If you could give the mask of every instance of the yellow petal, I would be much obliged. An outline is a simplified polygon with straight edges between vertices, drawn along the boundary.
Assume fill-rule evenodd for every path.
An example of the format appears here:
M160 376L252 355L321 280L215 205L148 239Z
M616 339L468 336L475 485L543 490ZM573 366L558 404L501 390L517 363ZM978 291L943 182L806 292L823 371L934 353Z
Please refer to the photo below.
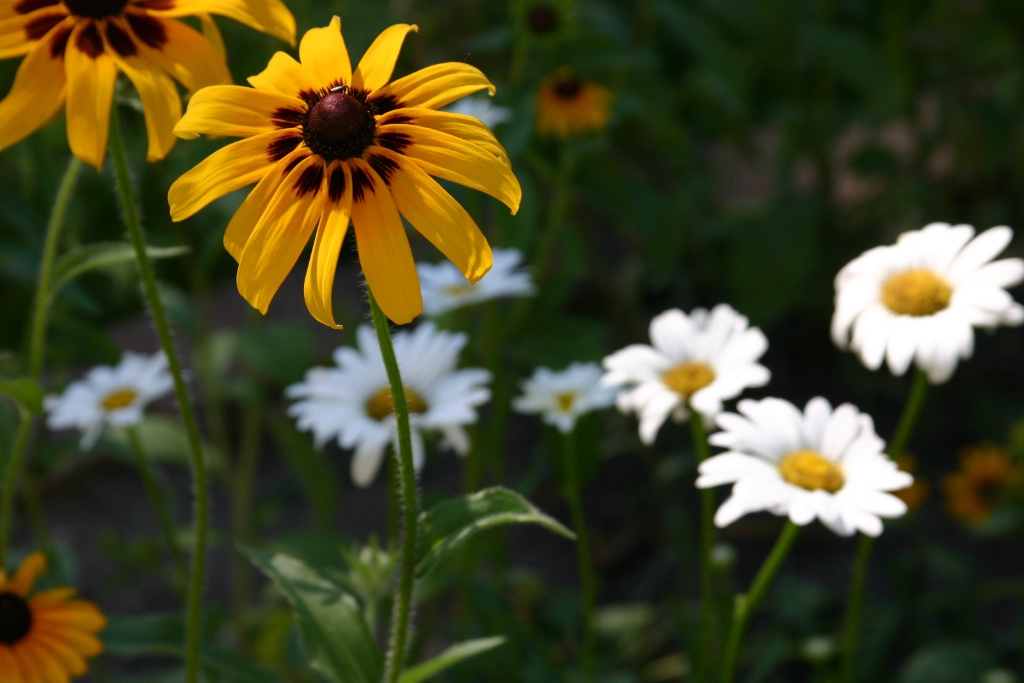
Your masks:
M226 62L226 51L221 32L210 14L199 14L200 23L203 36L206 38L220 58Z
M67 10L60 6L55 7L49 6L24 14L11 14L10 9L0 22L0 59L23 55L27 53L48 33L68 15Z
M437 248L459 269L470 282L476 282L487 273L493 263L491 249L485 237L468 213L452 196L416 164L391 151L378 147L370 147L367 157L384 156L399 168L389 178L389 186L397 209L411 224L419 232Z
M203 34L174 19L157 19L149 18L148 21L160 21L167 41L158 48L150 47L136 35L135 43L143 56L176 79L191 92L203 87L219 84L231 83L232 79L224 58ZM127 31L129 27L128 22L117 22Z
M43 624L48 624L55 627L72 628L92 632L98 631L106 625L106 619L94 604L85 600L74 600L53 604L38 604L34 596L30 601L36 622Z
M102 51L103 43L94 23L80 23L71 34L65 53L65 63L67 78L67 134L70 147L75 156L101 170L108 140L110 109L112 104L117 71L114 61ZM101 51L96 54L97 46Z
M397 24L386 29L378 36L367 50L352 75L352 84L354 88L366 90L371 92L385 85L390 79L402 45L407 34L418 29L417 25Z
M282 133L272 132L235 142L216 151L174 182L167 193L172 221L180 221L188 218L213 201L231 192L257 182L270 171L272 163L267 151L273 141L281 137Z
M319 84L309 71L287 54L282 52L276 52L272 57L266 69L262 72L247 79L253 87L293 97L298 97L300 92L306 91L315 92L326 84Z
M421 107L427 109L437 109L468 95L487 88L492 96L496 89L478 68L463 63L451 62L426 67L384 86L372 93L371 101L391 97L397 101L399 107Z
M389 319L398 324L408 323L423 311L419 282L408 238L402 221L387 186L374 170L363 159L349 159L353 188L352 221L355 232L359 259L368 285L382 310Z
M297 163L297 158L308 155L308 150L300 147L275 163L268 169L266 174L252 190L236 211L226 228L223 240L224 246L236 262L240 261L245 245L253 231L269 205L271 200L287 174L287 170Z
M307 270L304 287L304 295L308 310L316 320L331 327L340 328L333 317L333 288L340 251L350 222L351 212L351 176L345 162L334 162L329 166L327 186L331 187L331 174L341 173L344 180L342 193L340 197L327 203L321 216Z
M172 16L177 17L198 15L209 13L226 16L257 30L274 36L294 46L296 29L294 18L282 0L175 0L172 7L158 10L154 9L146 10L151 14L161 16Z
M45 555L40 552L34 552L25 558L17 571L5 587L6 591L12 592L22 597L26 597L40 575L46 571L47 563Z
M77 652L60 639L48 634L44 634L37 631L32 633L32 638L45 652L47 656L57 661L67 674L74 676L79 676L85 673L87 669L85 661ZM65 682L67 678L58 678L57 681ZM5 680L0 676L0 683Z
M49 654L46 648L34 639L30 637L18 643L19 654L22 658L31 660L38 675L35 683L50 683L67 681L67 677L58 664Z
M349 54L341 32L341 25L339 16L334 16L328 27L311 29L305 33L300 44L300 61L324 88L337 81L346 84L351 83L352 71Z
M154 161L164 158L175 143L174 126L181 117L181 101L177 86L169 76L147 60L138 56L122 57L112 50L110 52L118 66L128 77L135 87L141 99L148 137L147 161Z
M401 150L401 154L416 161L422 169L431 175L482 191L501 201L515 213L521 200L521 188L514 174L501 160L474 144L443 132L406 124L387 125L387 129L407 136L409 144Z
M44 42L38 44L25 58L18 69L10 92L0 103L0 149L4 149L27 137L50 120L60 108L64 101L65 71L64 60L51 58L49 45Z
M378 129L382 132L388 131L385 127L393 122L411 123L417 126L433 129L473 143L497 157L506 165L511 165L506 151L488 127L474 117L456 113L423 109L398 109L379 117L377 121Z
M195 93L190 100L185 114L174 127L174 133L183 138L193 138L201 134L237 137L247 137L277 130L274 121L284 116L296 120L305 115L306 105L301 100L276 93L242 86L221 85L204 88Z
M246 243L240 261L236 280L240 294L255 308L265 314L274 295L306 246L325 203L326 193L323 189L325 176L324 162L319 156L309 156L299 162L281 183Z

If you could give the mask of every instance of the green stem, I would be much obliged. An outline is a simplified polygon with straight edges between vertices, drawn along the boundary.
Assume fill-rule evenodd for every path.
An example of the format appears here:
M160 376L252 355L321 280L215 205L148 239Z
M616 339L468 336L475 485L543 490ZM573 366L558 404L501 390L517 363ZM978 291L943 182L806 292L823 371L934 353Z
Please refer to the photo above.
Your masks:
M861 535L855 559L844 619L844 638L840 667L842 683L852 683L855 679L855 658L858 647L861 614L865 590L867 570L874 544L874 538L866 535ZM927 376L923 370L916 369L914 379L894 435L887 449L887 454L895 460L903 453L921 410L928 387Z
M717 612L715 605L714 569L711 560L712 549L715 537L714 522L714 493L712 489L706 488L700 490L700 550L701 582L701 622L699 630L698 657L698 681L709 681L714 652L718 650L712 644L717 640L718 626ZM709 448L702 415L694 411L690 420L692 436L698 465L709 457Z
M134 250L144 295L173 379L176 398L187 437L194 490L194 541L191 572L186 601L185 628L186 683L197 683L199 676L199 651L201 632L201 617L209 518L209 498L204 457L199 432L165 310L160 300L155 277L146 250L145 239L136 204L122 137L118 110L115 105L111 110L110 148L116 183L125 221Z
M571 145L566 142L560 146L558 164L553 181L553 194L551 198L544 231L534 259L534 278L540 290L548 279L548 271L553 254L563 233L572 194L571 181L576 162L576 156Z
M410 630L419 514L409 418L405 392L391 338L388 321L375 299L372 292L367 289L373 323L378 339L392 394L398 433L398 449L397 456L399 493L403 509L403 532L401 548L399 589L393 607L388 649L385 662L384 683L397 683L401 674Z
M565 496L569 506L574 531L576 535L577 558L580 581L582 633L582 645L581 658L584 664L585 680L591 683L594 679L595 669L594 657L595 651L594 624L594 613L596 594L596 582L593 570L586 517L582 503L579 461L575 442L574 433L570 431L564 435Z
M125 431L147 495L156 515L167 545L182 579L187 576L186 556L179 543L170 509L165 498L162 493L154 468L144 452L137 428L128 426Z
M751 614L761 600L766 589L775 576L788 553L796 537L799 527L791 521L787 521L786 525L752 583L747 595L738 594L735 599L733 620L730 627L720 679L721 683L730 683L734 680L740 644Z
M60 240L60 236L73 190L83 163L72 155L59 186L46 230L29 330L29 365L30 376L37 381L41 378L44 354L45 332L51 298L50 288L53 265ZM20 474L27 441L33 425L33 415L21 410L21 419L3 477L3 487L0 496L0 569L6 568L6 554L9 542L13 509L13 499Z

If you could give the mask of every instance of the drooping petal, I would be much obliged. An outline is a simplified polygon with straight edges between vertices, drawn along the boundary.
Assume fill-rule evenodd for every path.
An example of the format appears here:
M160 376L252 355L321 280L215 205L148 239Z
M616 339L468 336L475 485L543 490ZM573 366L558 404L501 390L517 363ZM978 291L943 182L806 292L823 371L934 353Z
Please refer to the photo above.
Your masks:
M268 157L268 151L275 140L284 136L279 132L270 132L235 142L216 151L174 182L167 193L172 221L181 221L191 216L211 202L231 192L259 181L267 172L267 165L272 161Z
M347 164L335 161L328 169L327 184L329 199L321 216L308 266L304 287L304 295L307 307L315 319L328 326L338 328L333 315L333 288L339 255L351 217L351 177ZM336 199L331 195L337 192L332 190L343 183L340 196ZM340 173L342 180L331 180L334 173Z
M50 45L41 42L22 62L16 74L13 85L7 97L0 101L0 149L4 149L18 142L31 134L52 118L64 102L65 74L63 59L51 57Z
M360 159L349 159L353 188L352 220L356 235L359 260L369 287L384 313L396 324L406 324L422 312L422 300L415 264L403 223L386 184L366 162Z
M371 102L382 101L390 101L396 103L397 107L417 107L430 110L437 109L468 95L487 89L490 95L494 95L495 87L478 68L465 63L459 62L449 62L426 67L375 90L369 98Z
M176 142L174 131L175 124L181 117L181 101L177 86L167 74L145 59L138 56L123 57L113 54L117 66L125 73L138 92L142 103L148 138L147 161L156 161L164 158Z
M268 91L232 85L216 85L201 89L190 99L185 114L174 127L174 133L181 138L194 138L201 134L240 137L254 136L283 127L285 122L296 121L305 114L306 106L300 99Z
M208 13L216 14L228 17L259 31L270 34L294 46L295 40L295 20L285 4L280 0L174 0L170 7L163 9L150 9L148 13L159 16L180 17Z
M352 80L352 69L349 54L341 32L341 24L339 16L334 16L327 27L311 29L305 33L300 43L300 62L324 87L337 80L347 84Z
M409 32L418 31L418 26L406 24L396 24L384 30L374 41L364 54L352 75L352 86L357 89L363 89L371 92L385 85L390 79L403 42Z
M518 180L510 169L499 160L474 144L442 132L405 124L387 125L386 130L408 136L408 145L401 150L401 154L416 161L422 169L431 175L484 192L504 203L514 214L518 209L522 193Z
M227 57L222 35L212 16L207 13L198 15L203 35L211 45L220 58L226 62Z
M135 43L144 57L177 80L191 93L207 86L231 83L232 79L224 58L203 34L175 19L159 19L141 14L130 14L124 24L135 36Z
M65 63L67 78L67 136L71 150L76 156L101 170L107 145L110 111L112 105L117 72L115 61L105 53L103 40L93 22L80 23L71 34L65 53Z
M240 261L245 245L253 231L285 177L289 169L297 162L295 158L308 153L301 147L280 160L268 170L266 174L249 194L236 211L225 230L223 241L225 248L236 261Z
M387 158L396 169L389 179L391 192L398 210L417 230L446 256L463 274L470 282L475 283L488 272L492 264L492 253L486 238L465 209L445 190L417 165L390 151L379 147L370 147L368 151L371 167L375 158Z
M262 313L266 312L272 298L308 243L310 235L322 210L326 194L323 190L325 172L323 160L316 156L309 156L298 163L281 183L246 243L239 264L237 283L239 292L251 305Z
M318 83L312 74L291 56L283 52L276 52L272 57L265 70L258 74L247 78L248 82L255 88L266 90L291 97L298 97L299 93L304 91L314 92L320 89L325 84Z
M392 122L407 122L422 127L442 132L473 143L497 157L506 165L510 164L507 153L488 127L474 117L450 112L434 111L425 109L405 108L392 111L378 118L378 127L387 125Z

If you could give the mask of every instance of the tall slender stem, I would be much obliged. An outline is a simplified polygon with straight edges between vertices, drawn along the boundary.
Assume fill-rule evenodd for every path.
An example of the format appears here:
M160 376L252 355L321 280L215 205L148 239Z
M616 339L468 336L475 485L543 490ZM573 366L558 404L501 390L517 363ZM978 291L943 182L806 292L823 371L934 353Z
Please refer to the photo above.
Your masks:
M714 493L711 488L700 489L700 555L699 559L701 568L701 622L699 630L698 657L698 681L709 681L713 658L713 653L718 651L714 644L717 639L718 627L718 616L715 608L714 583L714 571L711 561L711 556L715 535L713 519L714 513ZM693 411L690 421L697 463L703 463L709 456L708 442L702 415Z
M252 540L252 502L260 449L260 438L264 421L263 406L251 401L244 403L238 442L238 456L231 469L232 524L235 539L246 544ZM251 603L252 565L243 555L235 553L232 571L232 615L240 640L245 632L246 614Z
M582 644L581 658L584 664L585 682L593 682L595 673L595 663L594 612L596 596L596 585L591 556L588 531L585 513L582 503L580 469L574 432L570 431L564 435L565 496L570 508L570 513L575 534L581 598Z
M855 679L855 660L859 640L860 618L864 599L867 571L874 544L874 537L862 535L856 553L844 620L844 638L840 667L842 683L852 683ZM924 371L916 368L914 379L894 435L887 448L887 454L895 460L903 453L921 410L928 387L927 377Z
M116 183L128 232L135 254L143 291L163 350L167 356L169 370L173 378L175 394L187 437L194 492L194 541L191 572L186 601L185 627L186 641L186 683L197 683L199 676L199 651L201 631L201 616L209 519L209 498L204 457L199 432L165 310L159 296L155 277L147 254L144 234L137 208L122 137L118 111L115 105L111 110L110 148Z
M796 537L799 526L788 520L786 525L752 583L747 594L738 594L735 599L733 619L728 636L720 679L721 683L730 683L734 680L740 644L751 614L762 598L765 591L780 568Z
M371 292L367 289L373 323L378 339L392 394L398 433L398 446L397 453L399 493L403 509L403 532L401 548L399 589L393 607L388 649L385 664L384 683L397 683L401 674L411 625L412 605L419 510L412 454L411 430L405 392L391 338L388 321Z
M150 461L146 456L136 427L128 427L125 431L147 495L156 515L167 545L182 579L187 578L187 566L185 554L179 544L169 506L162 492L154 469Z
M45 332L51 298L50 281L62 230L73 190L83 164L78 158L72 156L57 191L52 212L48 221L34 299L28 342L29 368L30 376L37 381L41 378L44 354ZM20 416L20 421L4 474L0 496L0 570L6 567L6 554L9 542L13 509L13 500L29 435L32 428L33 416L22 409Z

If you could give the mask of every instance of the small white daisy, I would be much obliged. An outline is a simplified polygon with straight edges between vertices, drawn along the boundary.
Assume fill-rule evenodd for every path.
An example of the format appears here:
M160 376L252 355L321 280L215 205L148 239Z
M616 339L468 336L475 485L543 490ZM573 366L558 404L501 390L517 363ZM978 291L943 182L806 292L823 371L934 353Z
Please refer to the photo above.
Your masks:
M689 316L676 308L657 315L650 323L650 337L653 345L633 344L605 358L603 364L607 372L603 380L605 385L631 385L632 389L618 394L617 405L622 412L636 412L640 419L639 433L642 443L651 444L670 413L676 421L685 421L694 410L708 420L721 411L723 401L736 397L745 389L765 385L770 379L770 372L757 362L767 347L767 341L760 329L748 327L748 319L724 303L709 311L696 308Z
M475 284L470 283L450 261L433 264L417 263L417 269L421 285L424 313L429 316L436 316L469 305L497 298L533 295L535 290L529 269L520 267L523 258L522 253L515 249L493 249L493 264L491 270Z
M490 96L469 96L461 99L445 108L445 111L474 117L491 129L502 123L509 121L512 117L512 112L509 108L495 105Z
M127 351L117 367L99 366L89 371L84 379L70 384L62 394L47 396L43 404L48 415L46 424L52 429L77 428L84 432L79 446L84 450L90 449L106 425L124 427L137 424L141 421L145 405L169 392L173 387L166 356L162 351L150 356Z
M781 399L741 400L738 405L739 414L722 413L715 420L722 430L709 437L709 443L729 450L711 457L699 465L698 489L733 483L731 495L716 512L715 524L722 528L747 513L764 510L788 518L797 525L805 525L817 518L838 535L850 536L857 530L874 537L882 533L881 517L892 518L905 514L906 504L890 493L912 485L913 477L900 469L884 454L884 442L876 435L871 418L848 403L833 409L827 400L818 396L810 400L802 413L795 405Z
M562 371L553 371L545 367L537 368L531 377L522 382L522 395L513 400L513 409L523 413L540 413L544 422L555 426L563 433L570 433L574 428L578 417L588 412L608 407L615 402L616 387L609 387L601 385L602 369L595 363L574 363Z
M315 367L306 372L304 381L287 387L285 395L298 401L288 408L288 414L295 418L300 429L312 432L318 448L334 437L341 447L355 449L350 472L355 485L367 487L377 474L388 446L397 444L397 426L392 395L374 329L364 325L357 330L358 348L340 347L334 351L335 367ZM394 334L393 344L405 388L411 423L414 466L419 470L423 462L422 431L439 431L447 445L461 456L469 452L469 439L464 427L477 421L476 407L490 399L490 373L482 369L456 369L459 355L469 338L464 334L440 331L428 322L411 331Z
M1005 290L1024 281L1024 259L1014 258L992 261L1011 241L1013 232L1005 226L994 227L975 237L973 226L932 223L920 230L903 233L894 245L872 248L844 267L836 277L835 311L831 325L832 339L841 348L854 350L868 369L877 370L885 360L893 374L902 376L913 360L933 384L948 381L961 358L969 358L973 351L973 327L994 328L1001 325L1020 325L1024 320L1024 309Z

